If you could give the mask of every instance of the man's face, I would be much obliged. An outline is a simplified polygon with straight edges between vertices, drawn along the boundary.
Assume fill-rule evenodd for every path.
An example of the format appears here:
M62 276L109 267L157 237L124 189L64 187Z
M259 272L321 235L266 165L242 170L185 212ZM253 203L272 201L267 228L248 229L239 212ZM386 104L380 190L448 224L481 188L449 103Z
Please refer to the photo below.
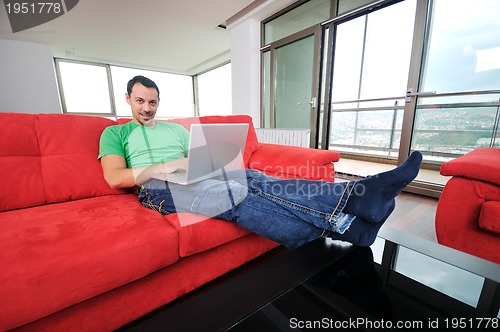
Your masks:
M156 123L154 119L157 109L159 102L159 97L157 92L155 88L148 88L137 82L133 87L130 95L126 92L126 101L131 107L134 122L140 125L150 126Z

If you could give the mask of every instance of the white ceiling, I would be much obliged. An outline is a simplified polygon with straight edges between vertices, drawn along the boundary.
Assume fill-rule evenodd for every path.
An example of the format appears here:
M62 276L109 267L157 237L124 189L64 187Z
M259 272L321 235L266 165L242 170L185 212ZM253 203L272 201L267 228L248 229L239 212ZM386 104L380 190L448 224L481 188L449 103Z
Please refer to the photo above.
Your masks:
M120 65L192 75L203 71L229 60L230 38L228 30L216 28L251 4L254 0L81 0L74 8L58 18L33 28L13 33L10 26L5 6L0 6L0 39L17 40L51 45L54 56L82 60Z

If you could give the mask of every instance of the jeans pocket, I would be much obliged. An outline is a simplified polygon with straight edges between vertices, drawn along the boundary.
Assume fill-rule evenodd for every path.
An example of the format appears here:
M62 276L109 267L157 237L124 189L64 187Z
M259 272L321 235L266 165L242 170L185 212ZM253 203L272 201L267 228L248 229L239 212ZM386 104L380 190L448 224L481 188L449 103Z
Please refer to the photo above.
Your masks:
M166 200L167 199L166 195L156 191L152 192L146 189L140 191L138 196L139 200L143 206L150 209L162 214L165 215L173 213L167 209L169 205Z

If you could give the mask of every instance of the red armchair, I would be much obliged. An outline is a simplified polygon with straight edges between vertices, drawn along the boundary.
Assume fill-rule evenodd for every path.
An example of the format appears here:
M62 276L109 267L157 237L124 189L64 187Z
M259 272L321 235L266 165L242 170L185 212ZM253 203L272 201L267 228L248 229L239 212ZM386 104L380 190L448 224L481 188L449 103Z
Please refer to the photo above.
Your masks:
M440 170L441 175L452 176L445 186L439 200L436 212L435 226L437 238L439 243L500 264L500 148L480 148L443 164Z

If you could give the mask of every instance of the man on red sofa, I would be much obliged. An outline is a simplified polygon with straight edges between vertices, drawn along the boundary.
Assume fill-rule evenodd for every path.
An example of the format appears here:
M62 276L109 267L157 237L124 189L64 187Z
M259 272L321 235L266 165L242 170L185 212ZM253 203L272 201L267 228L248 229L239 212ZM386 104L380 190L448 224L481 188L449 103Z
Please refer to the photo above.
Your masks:
M333 182L292 179L285 180L268 176L257 170L244 170L244 177L214 178L186 186L151 178L152 174L172 172L186 166L187 149L189 133L182 125L156 121L155 116L160 101L159 90L154 82L144 76L136 76L127 83L126 101L131 107L133 119L129 123L106 128L101 137L99 155L105 178L110 186L122 188L139 187L138 197L142 204L163 214L187 212L211 216L235 222L240 226L291 248L295 248L318 238L330 238L346 241L359 246L368 246L373 243L381 226L395 208L395 197L417 176L422 159L421 152L413 152L403 164L392 170L354 182ZM173 193L181 193L182 199L173 200Z

